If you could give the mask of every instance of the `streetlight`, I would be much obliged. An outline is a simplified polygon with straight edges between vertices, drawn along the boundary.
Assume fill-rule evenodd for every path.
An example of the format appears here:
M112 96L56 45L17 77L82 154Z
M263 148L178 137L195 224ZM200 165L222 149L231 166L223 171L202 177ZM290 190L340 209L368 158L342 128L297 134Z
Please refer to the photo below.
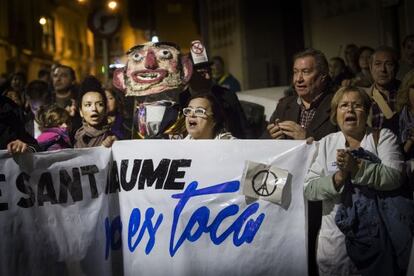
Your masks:
M107 5L109 9L114 10L117 8L118 4L116 1L109 1Z
M39 20L39 24L44 25L48 22L47 21L46 18L42 16Z

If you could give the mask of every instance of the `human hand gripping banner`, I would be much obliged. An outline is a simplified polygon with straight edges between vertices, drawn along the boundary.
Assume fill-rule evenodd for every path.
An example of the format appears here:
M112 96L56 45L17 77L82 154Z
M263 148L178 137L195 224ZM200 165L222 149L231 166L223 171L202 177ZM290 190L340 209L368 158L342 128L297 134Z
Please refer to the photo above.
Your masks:
M303 192L303 182L314 147L299 141L243 140L196 141L141 140L116 142L111 149L97 148L21 155L14 159L4 152L0 152L0 227L2 235L0 246L0 275L307 275L305 214ZM276 190L278 195L278 201L267 200ZM258 195L243 193L249 185L249 191L257 191Z

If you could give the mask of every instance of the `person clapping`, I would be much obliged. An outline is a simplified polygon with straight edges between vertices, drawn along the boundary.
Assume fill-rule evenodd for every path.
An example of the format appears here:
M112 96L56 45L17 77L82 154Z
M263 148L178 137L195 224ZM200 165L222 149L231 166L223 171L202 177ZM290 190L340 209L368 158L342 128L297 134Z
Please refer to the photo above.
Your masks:
M394 205L386 205L386 192L393 193L392 201L396 200L394 195L399 195L398 190L402 184L403 156L396 137L389 129L382 129L378 132L367 127L367 122L371 101L367 93L362 89L355 87L343 87L336 92L331 104L331 121L339 126L341 131L328 135L319 141L317 153L305 179L305 197L311 201L321 200L323 205L322 225L319 233L317 251L317 261L320 275L399 275L395 270L397 259L399 264L404 263L405 257L400 255L405 249L397 248L398 255L391 248L396 244L389 245L395 237L395 233L388 232L389 227L401 227L409 225L408 221L412 219L411 215L401 213L403 199ZM398 230L399 239L406 241L401 244L411 244L411 235L403 235L404 231ZM413 214L412 205L408 204L407 212ZM383 204L378 203L374 200L381 195ZM389 217L389 210L395 212L395 216ZM373 273L381 270L384 274ZM401 266L401 270L407 269Z

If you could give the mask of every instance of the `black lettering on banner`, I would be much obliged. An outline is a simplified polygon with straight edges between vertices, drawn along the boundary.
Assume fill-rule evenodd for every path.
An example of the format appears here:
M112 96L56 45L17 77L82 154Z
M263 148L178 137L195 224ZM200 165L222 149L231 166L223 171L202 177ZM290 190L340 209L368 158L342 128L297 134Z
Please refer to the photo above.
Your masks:
M18 201L17 205L23 208L28 208L33 206L35 202L36 198L35 199L35 194L32 188L27 182L29 181L30 177L29 175L23 172L21 173L20 173L16 179L16 186L19 191L24 194L29 195L29 198L23 198L23 197ZM25 182L26 183L28 184L26 186Z
M68 195L68 189L74 202L80 201L83 199L82 186L81 187L80 173L78 168L73 168L72 171L73 176L73 180L66 170L63 169L59 171L60 177L59 202L60 203L67 203Z
M128 167L129 160L122 160L121 163L121 167L120 171L121 177L121 185L124 191L131 191L136 184L137 179L141 165L142 161L141 159L134 159L134 162L130 179L129 183L126 179L126 175Z
M113 160L112 165L107 178L107 182L105 190L105 194L111 193L120 192L120 186L118 170L116 161L114 161Z
M184 167L190 167L191 165L192 160L188 159L181 159L177 160L173 160L170 167L168 176L164 185L164 189L169 190L180 190L184 188L185 182L176 182L174 181L178 178L183 178L185 175L185 171L180 171L177 169Z
M38 203L39 206L43 206L44 202L50 201L51 204L56 204L57 202L56 193L54 188L51 174L48 172L44 172L40 177L40 179L38 185L37 197Z
M163 188L163 184L167 174L170 162L170 159L162 159L157 167L154 171L154 167L152 159L145 159L143 163L139 179L138 185L138 189L144 189L145 182L146 182L148 187L151 187L155 181L156 180L157 180L156 184L155 189L161 189Z
M81 169L82 175L88 175L90 185L91 195L92 198L97 198L98 196L98 192L97 188L96 181L94 174L98 173L99 171L98 167L95 165L91 165L87 166L80 167Z
M8 204L6 203L0 203L0 211L3 211L8 210ZM0 182L5 182L6 180L5 176L4 174L0 174ZM0 198L2 195L1 189L0 188Z

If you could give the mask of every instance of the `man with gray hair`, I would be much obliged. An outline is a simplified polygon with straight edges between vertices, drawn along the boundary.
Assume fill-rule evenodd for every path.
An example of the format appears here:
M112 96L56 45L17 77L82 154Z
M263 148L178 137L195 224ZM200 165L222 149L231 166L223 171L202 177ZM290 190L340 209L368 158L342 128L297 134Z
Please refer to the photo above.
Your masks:
M365 90L373 98L373 104L371 108L369 122L374 129L387 128L391 130L397 135L398 133L398 119L396 113L397 92L400 84L400 81L395 78L398 71L398 56L393 48L386 46L381 46L375 50L375 51L371 57L370 64L370 70L373 80L373 85Z
M325 56L321 51L313 49L308 49L299 53L294 56L293 73L293 85L297 95L288 96L280 100L275 110L270 119L264 138L281 139L294 139L299 140L311 137L318 140L330 133L337 131L337 128L329 121L330 107L330 103L333 95L330 86L329 67Z
M292 139L299 140L312 137L313 139L318 140L329 134L337 131L337 127L330 122L331 100L333 96L331 89L328 63L326 57L321 51L313 49L308 49L296 54L293 59L293 86L297 95L288 96L280 100L270 120L263 138L282 139ZM316 247L317 235L321 224L322 210L321 202L316 201L314 202L308 202L308 265L309 275L318 275L318 270L316 264Z

